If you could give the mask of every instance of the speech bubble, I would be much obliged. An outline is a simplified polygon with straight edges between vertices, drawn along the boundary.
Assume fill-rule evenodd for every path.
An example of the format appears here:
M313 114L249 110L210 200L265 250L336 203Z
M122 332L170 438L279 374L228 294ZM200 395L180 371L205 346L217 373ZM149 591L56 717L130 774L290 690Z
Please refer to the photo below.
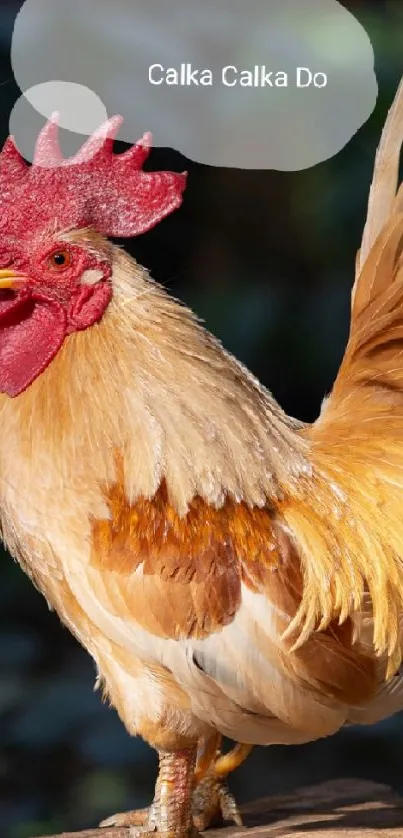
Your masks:
M97 126L104 111L122 114L126 118L119 138L133 143L147 131L152 131L156 145L175 148L189 158L207 165L251 169L303 170L334 155L341 150L372 113L377 95L373 50L368 35L358 21L336 0L177 0L88 0L26 0L16 19L11 56L14 75L24 95L16 104L10 119L10 128L26 158L31 159L38 128L36 113L48 118L55 109L61 113L61 125L73 132L87 135ZM64 137L64 148L70 155L77 149L77 137Z

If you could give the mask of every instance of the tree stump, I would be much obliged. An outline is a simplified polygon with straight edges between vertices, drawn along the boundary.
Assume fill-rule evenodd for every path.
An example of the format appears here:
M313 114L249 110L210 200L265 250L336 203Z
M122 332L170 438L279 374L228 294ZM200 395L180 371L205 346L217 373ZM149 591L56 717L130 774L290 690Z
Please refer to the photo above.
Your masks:
M245 829L231 826L209 830L206 834L206 838L244 838L246 833L248 838L305 838L312 836L316 838L403 838L403 799L387 786L363 780L344 779L331 781L299 789L294 793L281 796L263 798L242 807ZM129 838L129 828L100 828L40 837L45 838Z

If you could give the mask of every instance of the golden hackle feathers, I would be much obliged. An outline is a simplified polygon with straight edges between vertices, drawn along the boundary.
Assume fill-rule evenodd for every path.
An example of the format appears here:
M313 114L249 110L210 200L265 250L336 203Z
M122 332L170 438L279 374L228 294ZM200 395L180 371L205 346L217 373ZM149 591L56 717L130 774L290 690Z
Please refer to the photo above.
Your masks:
M403 525L401 513L401 493L403 485L403 456L389 469L388 457L383 458L380 446L371 447L365 435L354 437L352 426L345 436L334 431L316 437L313 452L315 467L312 487L307 486L304 498L280 504L280 511L298 545L303 571L304 593L299 609L284 635L296 640L296 648L305 642L313 631L324 630L333 619L341 623L351 615L354 619L360 636L360 621L369 613L373 622L372 640L376 654L388 656L390 674L397 669L401 660L403 598ZM399 487L393 484L400 470L402 482ZM370 606L366 603L369 592Z

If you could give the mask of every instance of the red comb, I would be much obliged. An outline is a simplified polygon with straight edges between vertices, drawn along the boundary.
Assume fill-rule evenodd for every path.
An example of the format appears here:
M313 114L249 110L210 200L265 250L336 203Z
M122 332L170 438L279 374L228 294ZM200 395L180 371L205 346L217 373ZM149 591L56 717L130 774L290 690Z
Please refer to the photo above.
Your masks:
M6 230L6 235L22 236L49 226L53 231L80 227L91 226L104 235L116 237L130 237L146 232L181 204L182 194L186 184L186 174L167 172L144 172L140 169L150 153L152 138L148 133L125 153L119 155L113 152L114 139L123 121L122 117L114 116L99 128L84 144L74 157L64 159L59 147L57 114L55 114L38 135L32 167L26 163L17 148L13 137L8 138L0 155L0 227Z

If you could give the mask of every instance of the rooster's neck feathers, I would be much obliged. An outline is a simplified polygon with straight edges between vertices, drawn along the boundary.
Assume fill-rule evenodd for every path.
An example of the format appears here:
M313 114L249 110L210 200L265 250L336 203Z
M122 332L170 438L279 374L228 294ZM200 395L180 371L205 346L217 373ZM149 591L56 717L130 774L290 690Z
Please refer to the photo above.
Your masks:
M22 438L32 445L54 449L55 463L65 457L73 472L82 460L83 452L122 450L126 451L125 486L131 501L141 494L151 498L164 478L172 502L182 515L195 494L216 505L222 504L227 494L238 500L263 506L268 497L280 497L284 488L304 473L309 473L307 445L298 432L299 423L286 416L266 389L204 330L188 309L173 300L128 257L116 247L113 271L114 296L108 310L100 323L88 330L71 335L49 369L12 403L6 396L2 398L3 422L9 414L18 415ZM70 454L62 453L67 441ZM98 478L105 478L104 468Z

